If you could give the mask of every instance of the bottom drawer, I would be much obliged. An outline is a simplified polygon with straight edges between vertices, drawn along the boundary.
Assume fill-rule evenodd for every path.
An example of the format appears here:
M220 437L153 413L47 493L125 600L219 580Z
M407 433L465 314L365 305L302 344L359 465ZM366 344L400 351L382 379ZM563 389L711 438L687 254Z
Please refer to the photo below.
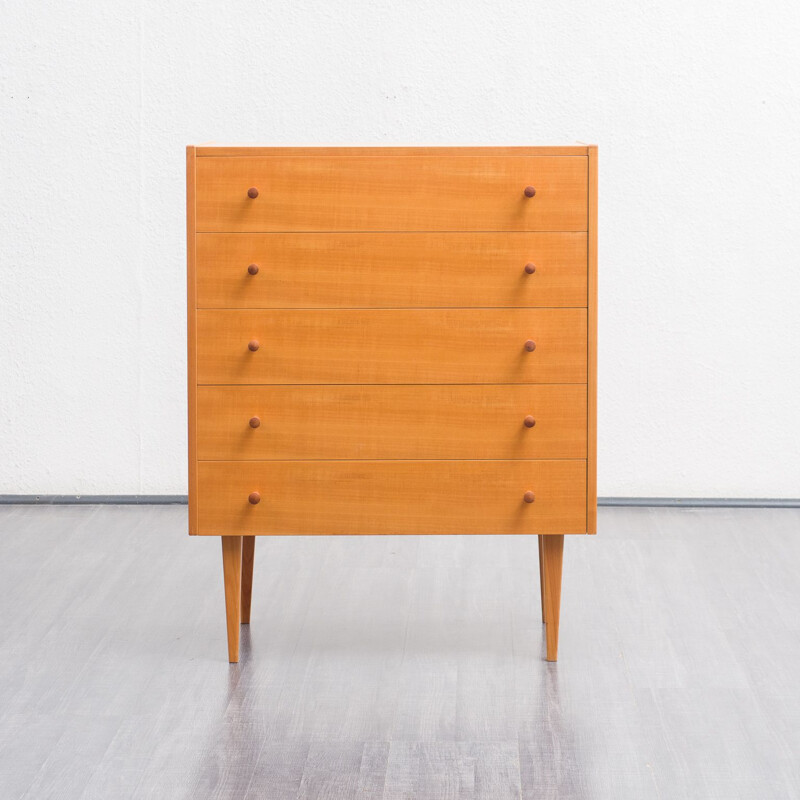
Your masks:
M197 494L198 523L196 533L208 535L397 534L493 534L586 533L586 462L582 460L444 461L237 461L199 462ZM261 497L255 506L249 500L252 492ZM525 502L524 493L533 492L533 502Z

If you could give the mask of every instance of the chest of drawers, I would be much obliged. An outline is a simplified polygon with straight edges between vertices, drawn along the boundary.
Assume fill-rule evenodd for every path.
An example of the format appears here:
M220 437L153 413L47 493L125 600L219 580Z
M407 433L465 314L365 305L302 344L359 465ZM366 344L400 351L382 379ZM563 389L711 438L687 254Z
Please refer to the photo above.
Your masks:
M538 536L541 597L549 661L557 658L563 543L565 534L593 534L596 529L596 444L597 151L595 147L435 148L285 148L191 147L187 149L189 485L189 532L221 536L230 662L238 661L239 624L249 622L255 537L260 535L355 534L526 534Z

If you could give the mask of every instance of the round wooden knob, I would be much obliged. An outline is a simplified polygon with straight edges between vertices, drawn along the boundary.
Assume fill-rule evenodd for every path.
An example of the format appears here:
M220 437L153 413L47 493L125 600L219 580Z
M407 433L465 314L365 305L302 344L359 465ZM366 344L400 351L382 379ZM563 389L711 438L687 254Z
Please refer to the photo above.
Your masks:
M256 340L251 340L248 344L248 349L252 352L254 352L258 350L260 345L258 341Z
M529 415L524 418L524 426L528 428L531 428L535 426L535 419L533 416Z
M535 350L536 346L536 345L534 341L529 339L525 342L524 347L526 351L531 352Z
M255 187L250 187L247 192L247 196L252 199L254 199L258 197L259 193L258 189Z
M524 195L529 198L533 198L536 193L535 187L531 186L526 186L524 190Z
M254 416L249 420L249 424L251 428L255 428L254 429L259 427L261 423L260 418L256 416Z
M252 276L256 275L259 271L259 267L257 264L253 263L248 266L247 271L251 276Z
M250 504L255 505L259 503L261 498L260 493L256 492L249 493L248 499Z
M534 502L535 497L534 492L529 490L524 493L523 498L524 502L529 504Z
M535 264L529 262L525 266L524 271L528 274L534 274L536 270L536 268Z

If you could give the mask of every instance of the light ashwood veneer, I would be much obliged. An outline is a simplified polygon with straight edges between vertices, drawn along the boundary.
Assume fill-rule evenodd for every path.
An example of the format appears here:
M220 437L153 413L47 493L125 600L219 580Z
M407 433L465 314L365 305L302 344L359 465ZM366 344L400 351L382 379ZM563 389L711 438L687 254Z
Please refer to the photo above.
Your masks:
M197 383L204 384L489 383L586 383L586 309L519 309L496 309L206 310L197 311ZM530 340L535 346L531 352L524 347Z
M329 460L325 461L256 461L243 466L241 462L201 462L199 466L199 513L204 534L225 536L231 529L242 535L371 534L486 534L585 533L585 466L581 460L528 460L522 461L454 460ZM244 502L256 482L262 498L257 505ZM523 498L525 491L534 491L536 502L526 503Z
M302 235L279 233L233 234L197 234L197 304L199 308L346 308L587 307L587 233L503 233L315 233ZM252 264L258 269L253 275L248 270ZM525 271L532 264L533 272Z
M412 156L300 156L204 157L197 160L197 230L201 232L324 231L583 231L587 229L587 166L585 157L553 156L443 156L422 152ZM531 198L524 196L525 187L534 186L537 194ZM247 196L250 188L257 189L257 197Z
M197 393L198 411L197 447L200 460L389 459L586 459L586 393L584 385L361 385L200 386Z

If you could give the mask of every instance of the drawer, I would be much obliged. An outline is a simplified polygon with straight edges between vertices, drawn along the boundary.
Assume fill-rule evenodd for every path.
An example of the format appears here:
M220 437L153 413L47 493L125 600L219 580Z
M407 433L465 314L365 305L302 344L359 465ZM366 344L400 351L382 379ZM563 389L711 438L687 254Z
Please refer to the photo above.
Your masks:
M295 156L205 157L196 158L196 228L197 232L314 231L587 231L588 207L588 159L584 156ZM536 190L532 197L526 197L523 190L530 185ZM249 197L250 189L257 190L257 197Z
M307 384L586 383L587 333L586 309L553 309L283 310L197 310L197 384ZM534 349L525 350L528 341Z
M198 234L196 240L197 306L211 308L440 307L587 306L587 239L585 233L510 233L420 233ZM525 269L529 263L534 266L531 275Z
M197 457L201 460L384 459L586 459L587 398L585 385L568 385L332 386L202 386L197 393Z
M199 462L198 467L198 533L209 535L398 534L488 534L586 533L586 461L547 461L311 461ZM251 492L261 495L257 506L248 502ZM524 493L533 491L534 501L524 502Z

